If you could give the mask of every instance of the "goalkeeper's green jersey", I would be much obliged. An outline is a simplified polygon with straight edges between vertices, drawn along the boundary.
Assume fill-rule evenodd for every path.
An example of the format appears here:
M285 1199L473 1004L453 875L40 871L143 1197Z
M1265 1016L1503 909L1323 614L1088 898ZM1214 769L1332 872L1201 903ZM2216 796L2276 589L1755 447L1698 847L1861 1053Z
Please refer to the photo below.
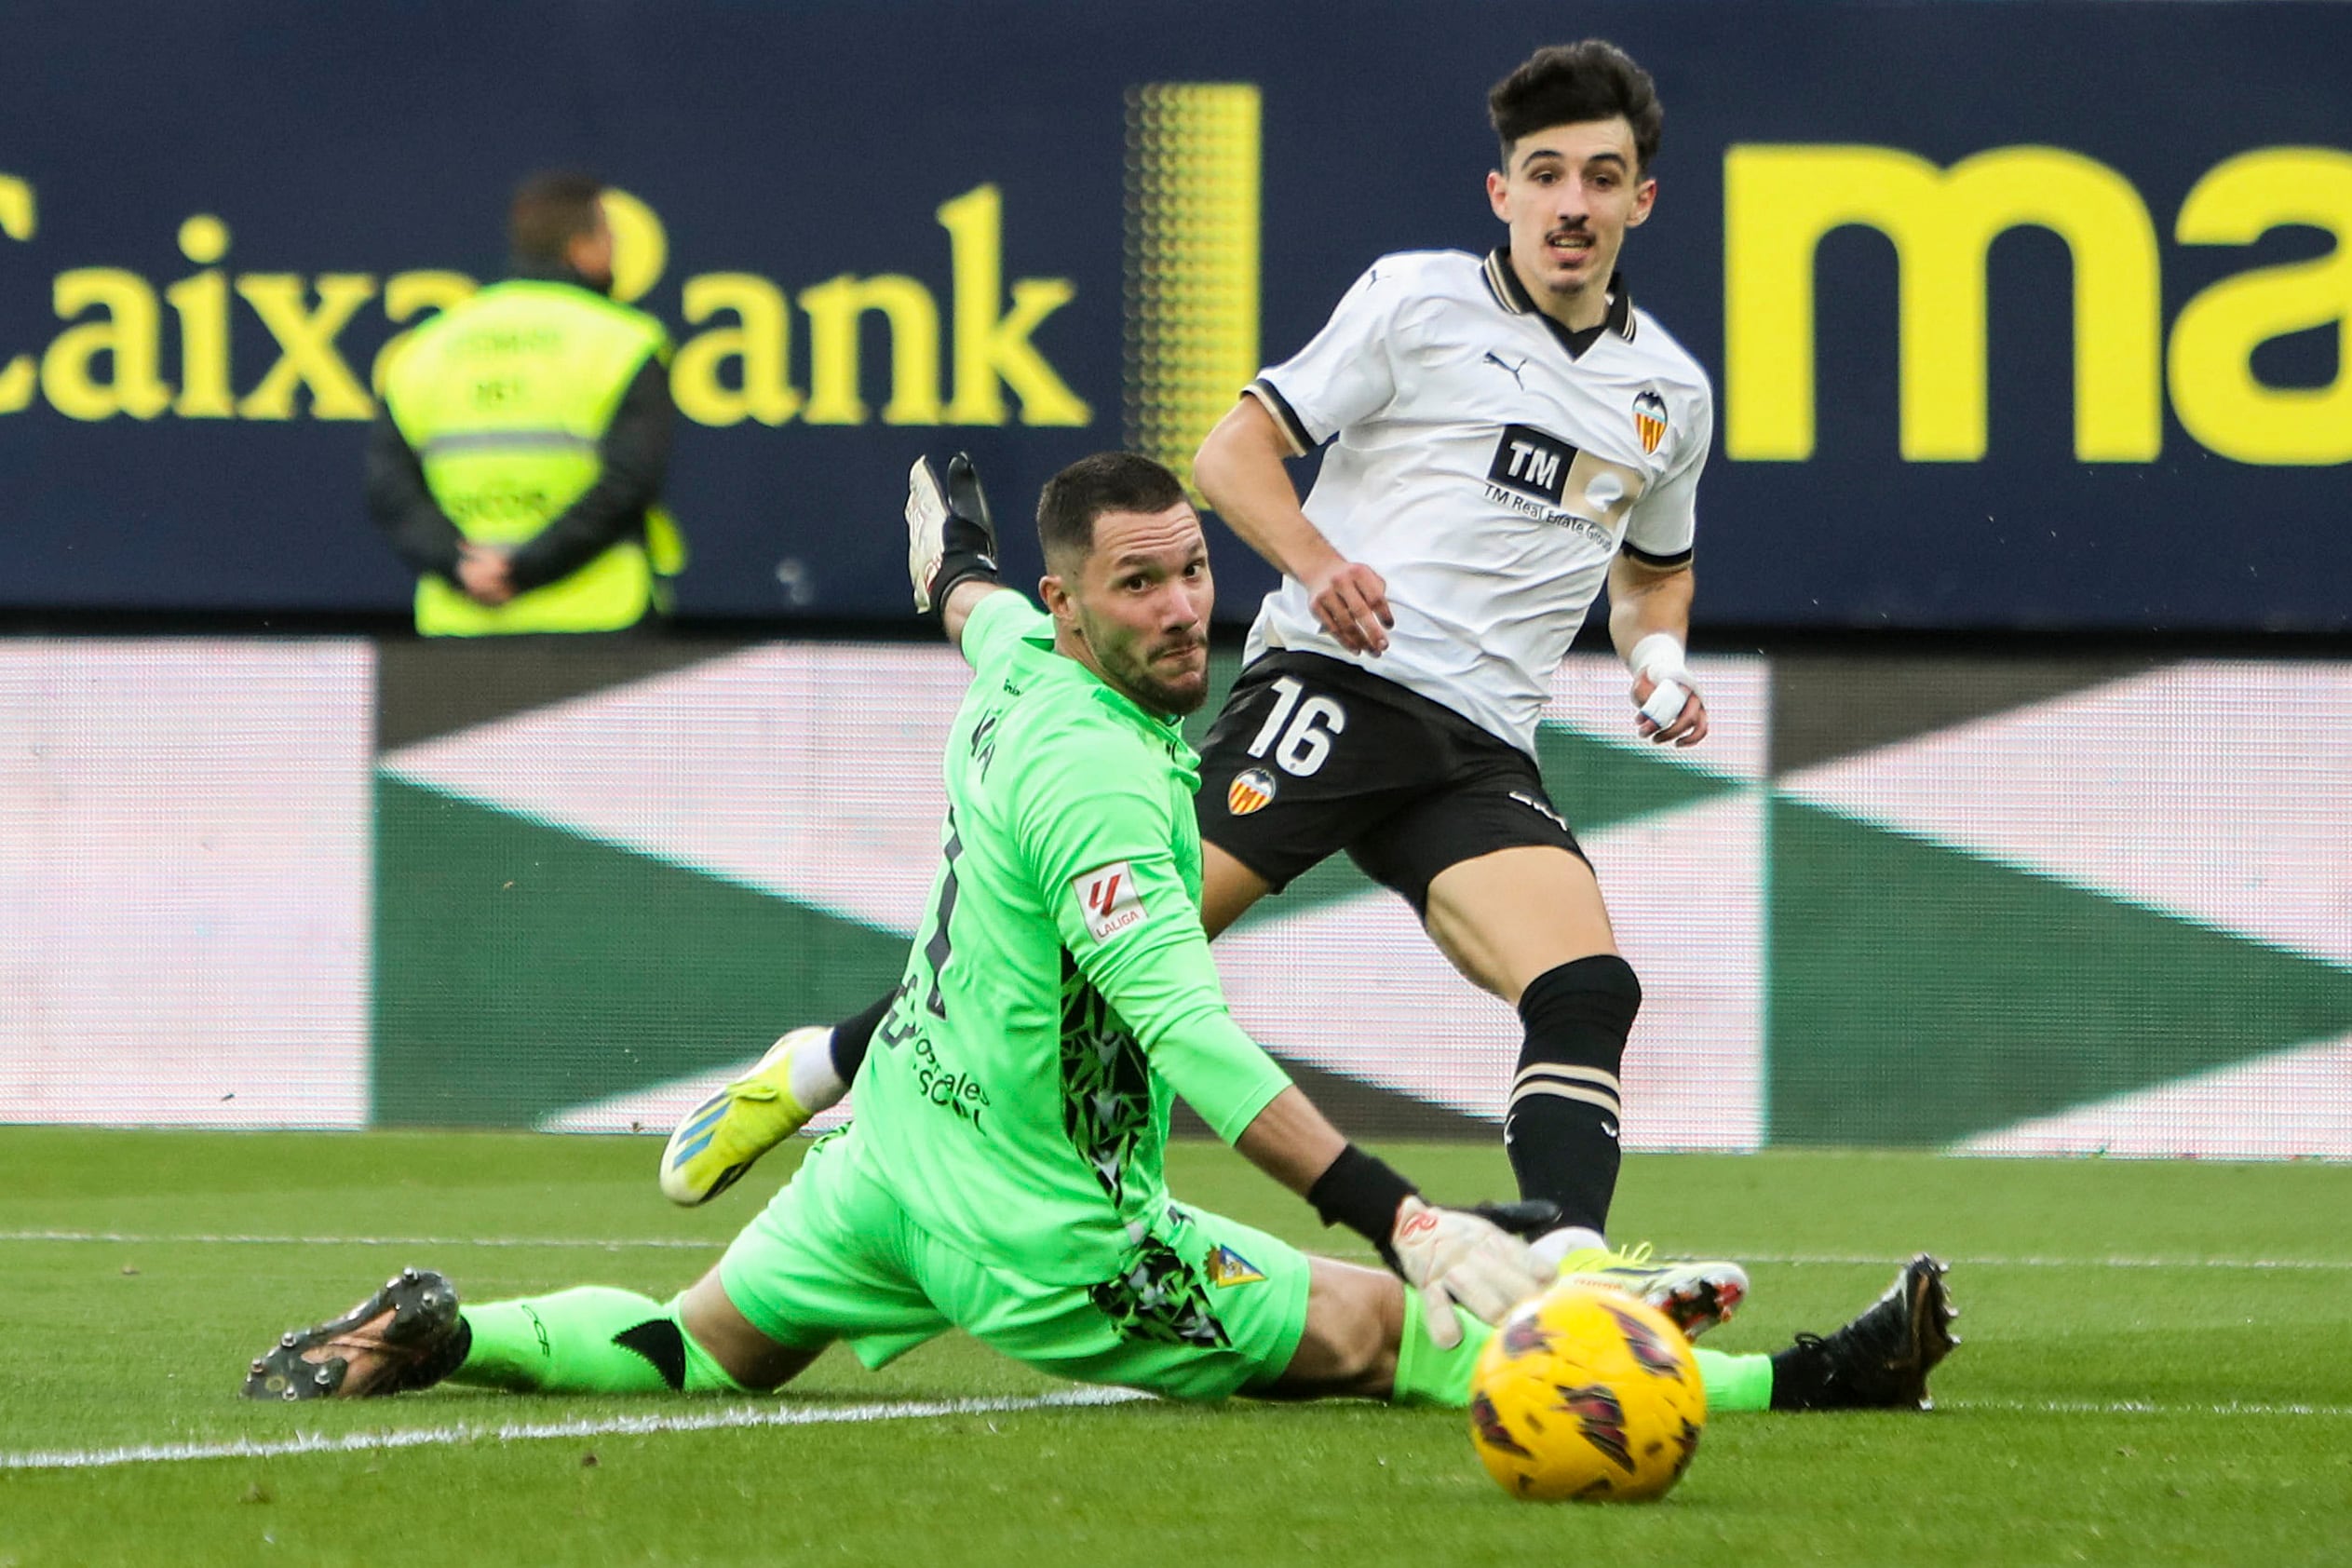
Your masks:
M926 1228L986 1262L1051 1283L1105 1280L1145 1235L1167 1223L1163 1159L1172 1091L1230 1143L1290 1080L1229 1016L1197 912L1202 858L1192 802L1198 762L1175 723L1152 716L1052 645L1052 623L1020 593L984 597L964 628L962 650L976 673L947 743L944 857L897 997L856 1079L854 1141L872 1170Z

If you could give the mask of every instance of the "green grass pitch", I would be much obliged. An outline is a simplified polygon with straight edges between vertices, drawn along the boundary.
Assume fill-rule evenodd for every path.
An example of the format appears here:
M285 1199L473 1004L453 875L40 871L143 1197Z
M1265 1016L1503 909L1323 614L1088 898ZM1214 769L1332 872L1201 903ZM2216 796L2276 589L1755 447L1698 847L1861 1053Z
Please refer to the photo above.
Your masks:
M1934 1413L1716 1417L1683 1486L1661 1506L1609 1508L1515 1504L1484 1476L1456 1413L1338 1406L1036 1405L1064 1388L952 1338L870 1375L838 1350L775 1399L533 1399L446 1389L391 1401L279 1407L237 1398L246 1362L284 1328L339 1311L404 1263L439 1266L476 1301L599 1280L666 1295L699 1273L791 1163L785 1158L705 1210L672 1210L653 1188L654 1141L483 1134L234 1135L0 1128L0 1568L54 1564L1022 1563L1214 1562L1897 1564L2352 1562L2352 1167L1973 1161L1887 1153L1632 1157L1620 1190L1619 1237L1751 1261L1756 1294L1715 1345L1764 1350L1844 1320L1921 1247L1950 1260L1965 1343L1937 1380ZM1170 1156L1178 1193L1309 1244L1328 1240L1304 1209L1216 1145L1181 1144ZM1384 1150L1442 1198L1507 1188L1499 1149L1447 1146ZM880 1407L986 1399L1004 1407L875 1419ZM270 1453L305 1436L355 1446Z

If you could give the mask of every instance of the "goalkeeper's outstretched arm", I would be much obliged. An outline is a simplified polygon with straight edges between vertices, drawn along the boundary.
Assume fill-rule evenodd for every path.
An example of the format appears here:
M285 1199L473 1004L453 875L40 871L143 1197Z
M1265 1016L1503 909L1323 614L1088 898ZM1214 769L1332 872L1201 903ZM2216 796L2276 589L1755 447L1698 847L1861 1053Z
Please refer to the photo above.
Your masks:
M975 577L968 577L952 588L940 608L942 626L950 643L961 650L963 630L972 612L982 599L998 592L1010 591L1002 583Z

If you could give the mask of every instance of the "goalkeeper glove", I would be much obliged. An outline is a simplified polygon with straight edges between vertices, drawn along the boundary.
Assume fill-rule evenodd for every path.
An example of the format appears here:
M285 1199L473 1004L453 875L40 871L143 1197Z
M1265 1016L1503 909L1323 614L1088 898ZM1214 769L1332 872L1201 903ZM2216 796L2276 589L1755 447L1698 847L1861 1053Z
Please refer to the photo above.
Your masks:
M1433 1208L1392 1167L1349 1143L1306 1195L1327 1223L1345 1223L1372 1241L1388 1265L1423 1296L1425 1329L1440 1349L1459 1345L1462 1328L1449 1306L1456 1302L1482 1320L1493 1322L1544 1288L1549 1281L1519 1235L1541 1234L1558 1226L1559 1208L1546 1200L1484 1205L1470 1210Z
M909 533L909 570L916 609L925 613L943 610L948 594L958 583L970 578L997 582L996 537L989 508L974 466L966 454L960 453L950 460L944 479L928 457L918 458L911 468L905 513Z
M1438 1348L1450 1349L1461 1343L1462 1327L1450 1307L1457 1304L1486 1323L1497 1322L1515 1306L1542 1291L1548 1280L1525 1243L1473 1211L1431 1207L1415 1196L1407 1197L1399 1209L1390 1242L1399 1275L1422 1295L1424 1327Z

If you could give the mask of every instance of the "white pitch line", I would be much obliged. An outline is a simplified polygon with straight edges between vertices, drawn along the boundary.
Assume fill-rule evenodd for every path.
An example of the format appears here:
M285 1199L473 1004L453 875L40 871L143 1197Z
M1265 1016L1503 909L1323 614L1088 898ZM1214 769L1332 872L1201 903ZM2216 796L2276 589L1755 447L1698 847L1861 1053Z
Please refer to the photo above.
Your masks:
M723 1250L728 1238L636 1237L631 1238L387 1236L322 1236L90 1232L60 1230L0 1231L0 1244L22 1242L289 1246L346 1246L447 1248ZM2352 1271L2352 1259L2201 1258L2007 1256L1953 1253L1945 1261L1970 1267L2278 1270ZM1808 1266L1898 1266L1906 1259L1895 1254L1837 1254L1745 1252L1739 1260L1749 1264ZM1321 1256L1364 1259L1373 1256L1368 1250L1316 1249Z
M277 1440L242 1440L209 1444L139 1445L98 1450L0 1453L0 1470L97 1468L143 1464L381 1451L462 1444L484 1439L502 1442L766 1427L783 1427L1018 1413L1050 1409L1114 1405L1150 1399L1150 1395L1124 1388L1086 1388L1040 1396L980 1398L948 1400L873 1402L827 1406L734 1407L685 1415L642 1416L480 1426L467 1424L331 1437L318 1432Z
M2121 1256L2085 1257L1980 1255L1972 1252L1940 1252L1936 1255L1956 1265L2024 1268L2100 1267L2128 1269L2205 1268L2237 1270L2352 1270L2352 1259L2156 1258ZM1748 1251L1739 1255L1742 1263L1802 1265L1874 1265L1904 1262L1902 1258L1881 1254L1782 1254Z
M212 1444L137 1445L96 1450L0 1452L0 1471L76 1469L327 1453L373 1453L430 1446L453 1446L483 1440L506 1442L879 1422L1108 1406L1151 1400L1153 1396L1124 1388L1088 1388L1040 1396L764 1408L737 1406L702 1413L479 1426L469 1424L331 1437L315 1433L277 1440L240 1440ZM2167 1405L2145 1401L2099 1401L1965 1399L1945 1401L1939 1409L2056 1415L2103 1414L2273 1419L2286 1417L2352 1418L2352 1406L2236 1402L2209 1405Z
M429 1248L476 1248L615 1250L645 1249L722 1251L729 1238L620 1238L260 1235L239 1234L148 1234L47 1230L0 1231L0 1243L20 1242L110 1243L146 1245L186 1244L277 1246L390 1246Z
M2162 1404L2149 1401L2127 1400L2098 1401L2085 1400L1939 1399L1934 1407L1938 1411L1976 1411L2009 1413L2059 1414L2102 1414L2275 1418L2283 1417L2352 1418L2352 1406L2233 1401L2208 1405Z

